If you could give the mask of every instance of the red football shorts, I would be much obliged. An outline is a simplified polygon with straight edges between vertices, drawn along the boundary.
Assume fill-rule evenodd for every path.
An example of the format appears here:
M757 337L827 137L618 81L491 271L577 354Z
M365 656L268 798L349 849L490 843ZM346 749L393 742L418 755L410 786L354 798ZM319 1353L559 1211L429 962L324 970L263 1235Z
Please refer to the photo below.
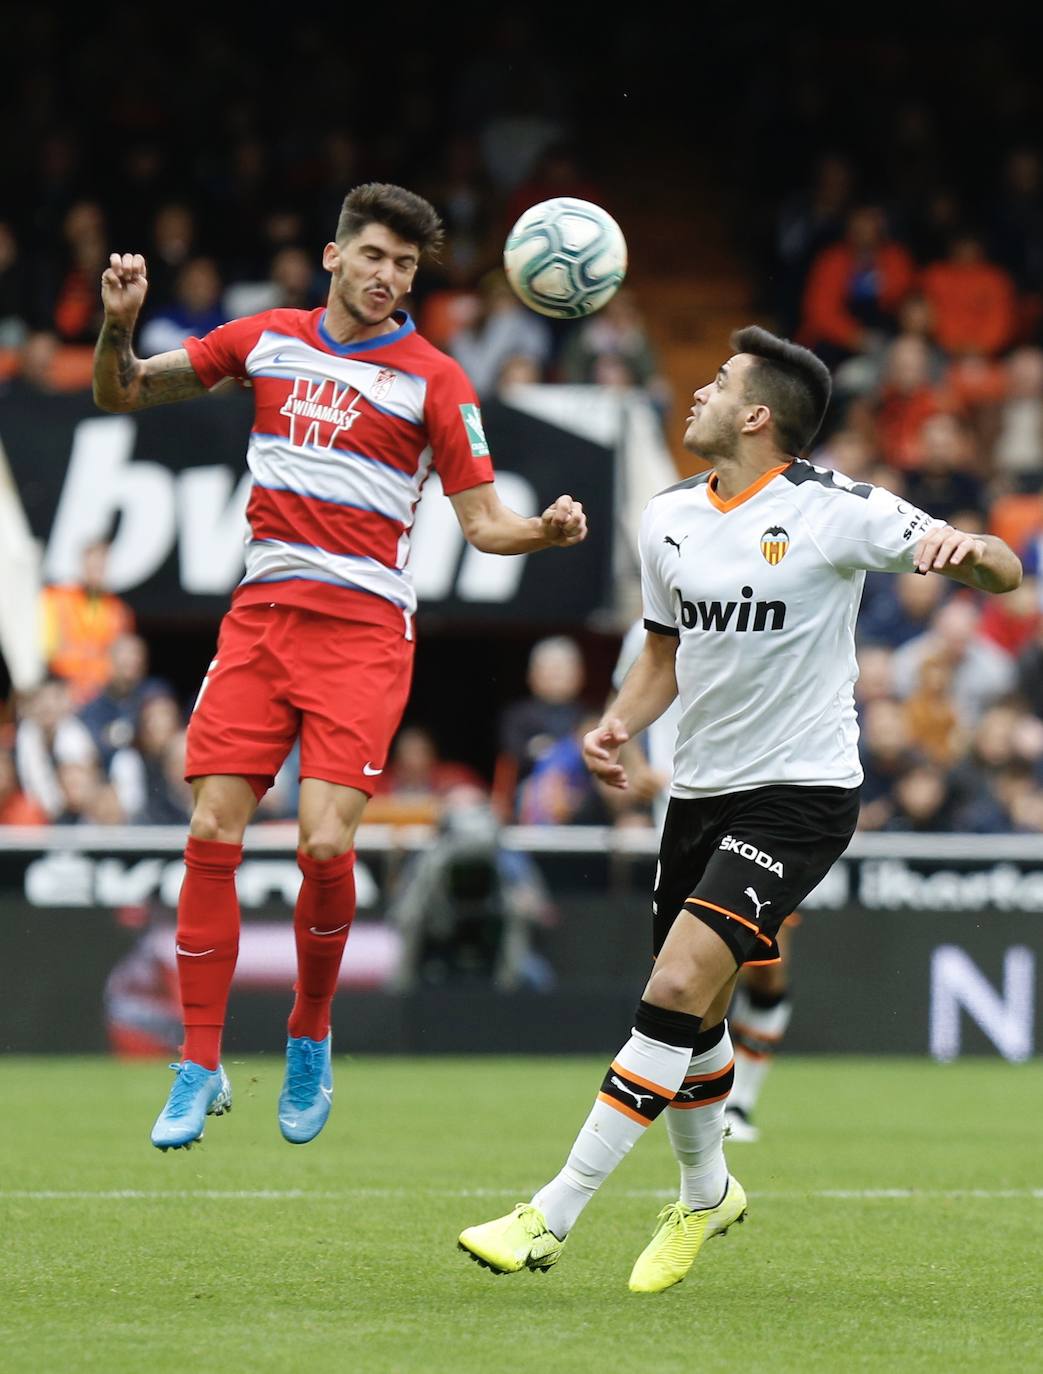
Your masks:
M186 778L229 774L247 777L259 797L271 786L296 738L300 738L300 775L349 786L372 796L375 777L381 773L407 701L412 673L414 643L389 626L344 620L291 606L261 604L233 606L222 620L216 652L196 701L187 732Z

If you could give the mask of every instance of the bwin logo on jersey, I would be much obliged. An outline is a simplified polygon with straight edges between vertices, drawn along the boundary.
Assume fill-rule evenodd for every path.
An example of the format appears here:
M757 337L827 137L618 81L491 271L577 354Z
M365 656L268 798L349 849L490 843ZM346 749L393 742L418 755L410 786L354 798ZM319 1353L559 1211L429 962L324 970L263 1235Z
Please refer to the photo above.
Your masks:
M729 835L725 835L719 845L719 851L731 852L753 862L779 877L784 877L784 871L781 862L777 861L754 845L747 842L740 841Z
M684 628L723 631L730 628L737 632L777 631L785 628L786 604L778 600L752 602L753 588L745 585L741 590L742 602L698 601L693 602L685 599L680 589L676 589L679 603L678 614ZM751 610L754 614L751 625Z
M760 544L762 555L769 564L774 566L781 562L789 547L789 534L783 527L771 527L762 534Z

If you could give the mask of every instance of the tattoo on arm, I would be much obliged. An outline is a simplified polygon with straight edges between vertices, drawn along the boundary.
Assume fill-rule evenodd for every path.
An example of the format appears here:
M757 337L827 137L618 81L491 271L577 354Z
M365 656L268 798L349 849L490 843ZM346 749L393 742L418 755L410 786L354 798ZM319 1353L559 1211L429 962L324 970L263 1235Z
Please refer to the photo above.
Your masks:
M140 377L139 404L141 408L187 399L204 394L206 389L193 368L186 351L179 349L144 361L141 365L143 369Z

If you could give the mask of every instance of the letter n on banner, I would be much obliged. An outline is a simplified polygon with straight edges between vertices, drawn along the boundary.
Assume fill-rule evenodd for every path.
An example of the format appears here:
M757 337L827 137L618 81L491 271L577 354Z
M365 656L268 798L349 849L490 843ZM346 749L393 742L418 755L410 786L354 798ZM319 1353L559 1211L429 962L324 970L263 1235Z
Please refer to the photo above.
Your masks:
M930 1054L936 1059L947 1062L957 1058L961 1051L961 1009L969 1015L1005 1059L1017 1062L1027 1060L1033 1054L1035 955L1029 947L1017 946L1008 949L1005 956L1002 994L997 991L963 949L945 944L934 951L931 962L930 1013Z

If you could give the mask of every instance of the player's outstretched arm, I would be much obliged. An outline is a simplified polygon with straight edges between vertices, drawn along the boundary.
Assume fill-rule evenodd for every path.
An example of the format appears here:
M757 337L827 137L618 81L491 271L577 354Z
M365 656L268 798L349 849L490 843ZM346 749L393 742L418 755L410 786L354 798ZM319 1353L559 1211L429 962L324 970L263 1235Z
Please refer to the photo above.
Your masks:
M206 391L194 370L184 349L174 350L145 360L137 359L132 350L133 331L147 292L146 262L141 255L113 253L102 277L102 295L105 317L95 350L93 388L95 402L103 410L122 413L198 396Z
M539 517L523 517L503 505L492 482L453 494L450 499L466 539L479 551L504 555L529 553L552 547L567 547L581 542L587 535L586 517L581 504L565 494L559 498Z
M1022 581L1023 569L1019 559L1004 541L995 536L971 534L946 525L931 530L918 546L916 552L916 567L921 572L935 571L972 588L993 593L1002 593L1016 589Z
M649 632L642 650L630 669L615 700L598 725L583 738L583 757L587 768L606 785L624 790L629 787L629 781L620 753L624 745L662 715L677 695L675 660L679 641L676 637Z

